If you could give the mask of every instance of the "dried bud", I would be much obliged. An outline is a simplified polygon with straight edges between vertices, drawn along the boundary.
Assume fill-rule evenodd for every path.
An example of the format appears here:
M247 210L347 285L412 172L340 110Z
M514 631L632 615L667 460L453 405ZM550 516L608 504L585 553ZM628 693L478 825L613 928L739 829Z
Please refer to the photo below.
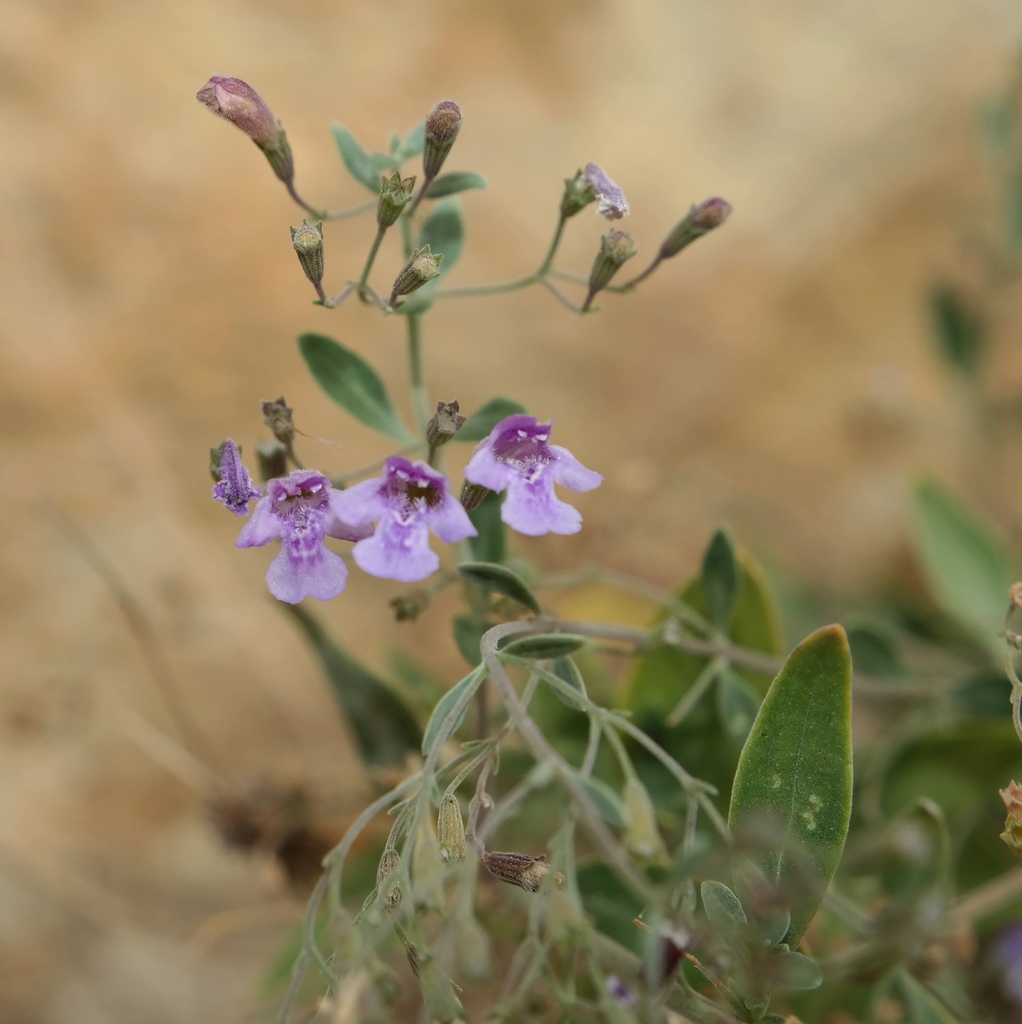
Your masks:
M406 295L416 290L440 275L439 265L443 258L442 254L432 254L428 244L419 249L413 250L412 255L401 270L394 284L389 304L394 306L398 297Z
M481 856L482 861L492 875L509 884L515 885L529 892L537 892L550 870L545 855L535 857L515 852L484 852ZM555 882L560 889L565 885L564 877L558 872L555 876Z
M616 229L601 237L600 249L594 261L589 280L589 293L583 308L587 308L596 294L607 286L622 265L636 254L635 242L630 235Z
M587 206L596 200L596 192L591 182L583 171L579 170L573 178L565 179L565 188L561 201L560 211L562 219L567 219L575 215Z
M1005 830L1000 837L1010 848L1016 857L1022 858L1022 787L1013 780L1005 790L998 790L1007 810Z
M417 589L406 594L395 597L389 603L394 611L395 620L399 622L406 621L415 621L418 617L429 605L431 598L429 591L422 589Z
M441 857L444 861L453 862L462 860L467 854L465 831L459 801L453 792L445 792L440 803L437 824L437 835Z
M378 226L382 229L388 228L396 222L405 206L411 200L416 180L414 176L402 179L397 171L391 177L381 176L381 188L377 211L377 218Z
M377 877L377 898L383 906L384 910L390 913L394 911L400 903L403 895L399 880L396 876L397 871L400 865L400 856L393 847L387 846L384 851L378 866Z
M259 94L241 79L214 76L196 93L196 98L213 113L229 121L247 134L266 156L279 179L288 184L293 183L294 171L292 154L283 129Z
M304 219L298 228L290 227L292 243L306 277L318 289L322 281L324 273L324 261L322 221L315 225Z
M634 856L645 860L656 861L667 860L667 851L657 826L655 812L647 790L637 778L633 777L625 781L623 793L623 801L628 817L628 823L622 838L622 842L626 850Z
M462 116L459 105L451 99L437 102L425 120L425 138L423 156L423 172L427 183L436 177L456 139L461 126Z
M287 406L285 397L281 396L275 401L263 401L261 406L265 423L277 440L287 448L292 445L295 432L293 422L293 409Z
M438 448L452 439L465 422L467 418L460 414L459 404L456 400L449 403L443 402L438 402L436 412L427 425L426 432L426 438L429 445L432 449Z
M491 491L486 487L465 481L463 485L459 500L466 511L470 512L479 507L482 502Z
M287 449L278 441L260 442L256 448L256 456L261 480L265 483L269 480L286 476L288 472Z
M662 244L660 250L660 259L666 259L675 255L698 238L720 226L727 220L732 211L731 205L724 199L715 197L693 206L686 217L676 225Z

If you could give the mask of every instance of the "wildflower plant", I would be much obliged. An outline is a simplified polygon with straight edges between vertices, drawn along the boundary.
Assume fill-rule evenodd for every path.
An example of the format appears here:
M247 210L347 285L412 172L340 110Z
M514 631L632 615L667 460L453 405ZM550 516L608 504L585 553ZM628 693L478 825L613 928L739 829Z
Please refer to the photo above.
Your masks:
M239 79L214 77L197 99L253 139L307 218L290 231L299 266L323 308L358 301L379 311L381 328L406 334L412 426L406 425L379 375L362 356L323 334L302 334L298 348L313 378L342 410L394 442L394 454L366 468L306 466L296 450L293 414L283 398L262 405L273 440L255 447L261 486L254 485L235 440L212 450L213 497L245 522L235 542L240 549L279 543L266 574L268 589L294 616L323 662L379 794L327 855L309 903L298 952L277 1021L296 1020L299 1002L320 999L324 1019L466 1021L470 1004L497 1020L757 1022L865 1020L972 1021L967 956L955 950L954 937L977 922L989 879L977 879L970 914L951 901L952 854L945 811L921 798L895 811L883 788L889 766L866 753L856 812L872 829L845 851L852 817L852 647L864 658L855 682L867 705L931 708L931 694L915 692L882 629L819 627L785 656L776 601L757 560L722 527L711 538L701 566L676 595L608 569L553 576L508 553L507 529L527 537L580 532L602 476L552 439L571 445L582 424L499 394L471 412L427 383L422 328L434 304L541 287L574 315L593 315L595 300L628 295L671 258L727 221L732 207L720 197L694 204L668 231L650 262L625 281L618 276L640 247L616 225L596 240L588 276L554 265L567 224L587 207L616 224L631 212L623 189L592 162L550 191L553 239L535 270L508 281L471 287L447 284L465 237L458 194L486 186L479 173L447 169L470 122L452 99L437 103L417 128L370 153L340 124L332 129L345 168L372 198L334 213L302 199L284 130L255 90ZM469 669L459 681L438 686L427 715L349 657L305 599L344 602L349 558L361 573L416 586L390 602L397 621L433 615L432 595L457 583L466 601L450 628ZM541 598L542 592L596 581L652 599L661 610L648 628L561 620ZM943 493L920 489L924 557L939 596L947 586L946 551L986 544ZM377 229L363 264L332 294L327 282L341 270L325 259L333 222L375 213ZM363 835L390 816L370 885L345 872ZM402 980L417 991L423 1010L396 1009ZM922 725L904 732L903 750L927 740ZM1016 955L1014 940L998 944L994 964ZM1018 800L1012 789L1008 835L1017 836ZM399 238L399 258L382 246L390 231ZM996 635L978 640L988 653L1001 645ZM1014 992L1021 967L1006 969Z

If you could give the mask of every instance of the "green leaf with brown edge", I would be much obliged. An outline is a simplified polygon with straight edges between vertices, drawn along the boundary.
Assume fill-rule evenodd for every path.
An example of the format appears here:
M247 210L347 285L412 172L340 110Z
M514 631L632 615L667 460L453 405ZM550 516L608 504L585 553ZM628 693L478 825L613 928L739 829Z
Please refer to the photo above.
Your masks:
M421 733L417 722L400 698L375 676L343 651L313 616L301 606L281 603L280 607L295 620L316 651L333 693L350 726L364 764L368 766L394 765L404 763L408 751L419 750Z
M505 566L493 563L475 562L463 562L457 566L459 573L489 592L495 592L514 599L538 615L541 609L537 598L521 579L510 569Z
M792 916L785 942L796 946L818 908L840 860L848 830L852 791L851 704L851 658L846 636L841 626L833 625L818 630L796 647L769 688L740 756L733 786L728 824L733 832L758 839L750 858L785 899Z

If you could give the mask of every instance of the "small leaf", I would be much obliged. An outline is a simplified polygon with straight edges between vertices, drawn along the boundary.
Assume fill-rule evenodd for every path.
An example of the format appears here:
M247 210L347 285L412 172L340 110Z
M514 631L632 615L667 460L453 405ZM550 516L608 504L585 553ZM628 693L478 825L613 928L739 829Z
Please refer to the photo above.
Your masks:
M536 634L512 640L501 648L501 652L521 658L532 659L546 659L563 657L575 652L587 643L587 637L565 633L554 633L552 634Z
M980 366L986 345L985 327L978 313L967 305L961 293L952 286L943 285L936 288L931 297L931 311L941 353L953 368L967 375L975 375Z
M740 755L731 798L729 824L733 832L760 830L770 838L769 844L750 855L770 883L786 897L792 921L786 941L795 946L806 930L838 865L844 845L850 817L852 782L851 715L851 659L845 634L839 625L819 629L794 650L771 685Z
M782 908L774 908L761 911L757 918L751 923L756 936L760 939L764 947L771 948L782 942L790 927L790 912Z
M575 779L585 791L593 803L601 818L613 827L622 829L626 827L628 822L628 816L623 803L617 793L603 781L593 777L578 775Z
M999 636L1008 604L1008 588L1013 583L1012 562L1003 545L986 523L935 484L925 483L917 488L915 495L915 514L918 551L934 596L944 609L981 642L999 661L1003 656L1004 643Z
M463 720L473 696L487 674L484 666L480 665L461 680L441 697L434 709L427 724L422 741L422 755L428 758L436 742L444 742L457 731Z
M737 596L739 584L739 569L733 545L728 533L722 529L718 529L713 536L704 556L702 567L702 586L711 621L719 629L726 629Z
M440 265L441 277L445 275L457 261L461 254L464 242L464 229L459 202L455 197L439 202L427 218L421 229L418 246L430 245L433 254L442 254L444 258Z
M704 910L714 931L723 938L732 939L741 933L749 924L739 897L726 885L717 881L709 880L700 884L700 895Z
M341 649L330 637L316 619L301 606L280 603L280 607L295 620L315 649L329 682L334 696L344 713L353 733L363 761L366 765L386 765L403 763L408 752L419 748L420 734L418 724L402 701L383 683Z
M426 194L426 198L437 199L467 190L482 189L486 188L488 182L482 176L473 172L461 171L444 173L437 177L430 186Z
M418 156L423 152L425 137L425 122L423 121L411 128L403 140L393 153L402 162Z
M338 122L331 126L334 138L345 166L351 176L376 195L380 190L380 179L369 156L349 130Z
M502 495L491 491L477 507L468 513L469 518L477 532L477 536L469 538L469 545L474 559L481 562L502 563L506 554L506 541L507 529L501 518Z
M728 667L718 676L716 693L718 717L726 733L739 743L744 743L748 735L760 705L759 697L749 684Z
M496 592L512 598L539 615L541 610L538 600L529 589L513 571L499 564L478 562L466 562L458 565L458 571L465 577L489 592Z
M479 665L482 660L480 649L480 641L483 634L495 624L476 616L464 615L455 617L452 622L454 639L458 649L469 665Z
M794 951L779 951L771 954L766 961L770 979L774 985L787 989L802 991L815 989L820 986L823 980L822 970L817 962L809 957Z
M551 670L555 676L582 696L586 697L587 693L582 673L573 659L565 656L556 658L551 666ZM551 690L560 701L576 710L585 711L585 705L580 701L573 700L567 693L555 686L550 686Z
M412 437L399 418L390 401L382 382L373 369L359 356L328 337L316 334L302 334L298 340L300 351L313 377L330 398L364 424L403 443L411 443Z
M455 440L467 442L478 442L487 437L497 423L512 415L525 413L526 409L518 403L501 396L497 396L489 401L469 417L455 436Z
M857 671L876 675L895 676L903 673L904 667L894 631L884 623L865 620L846 626L850 650Z

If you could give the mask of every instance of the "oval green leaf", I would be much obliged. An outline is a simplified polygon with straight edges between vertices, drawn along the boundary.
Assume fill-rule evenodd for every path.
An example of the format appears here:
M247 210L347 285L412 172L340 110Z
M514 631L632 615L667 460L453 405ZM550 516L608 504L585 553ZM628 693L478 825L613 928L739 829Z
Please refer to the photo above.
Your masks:
M576 775L576 780L589 797L601 818L613 827L621 829L626 828L628 821L628 815L622 800L614 790L602 780L589 776Z
M418 156L423 152L425 137L425 122L423 121L414 126L395 149L394 154L397 159L404 161Z
M502 565L482 562L466 562L458 565L459 573L489 592L495 592L512 598L539 615L541 610L538 600L524 583L513 571Z
M428 758L435 745L444 742L456 732L464 718L472 698L487 674L484 666L479 665L442 696L436 705L427 724L422 741L422 755Z
M555 676L583 698L588 697L582 673L573 659L567 656L558 658L551 664L551 670ZM568 692L552 684L550 689L559 700L573 709L583 711L587 708L582 701L573 699Z
M457 171L443 174L437 177L431 184L425 196L430 199L438 199L464 191L478 189L484 189L487 185L487 180L475 172Z
M302 334L298 340L300 351L313 377L331 399L364 424L404 444L410 443L413 439L393 408L382 382L373 369L358 355L327 336L315 334Z
M730 804L729 825L733 832L757 832L770 838L750 856L772 885L786 897L792 922L785 941L796 946L819 906L840 859L848 829L852 790L851 707L851 658L846 636L841 626L828 626L811 635L794 650L769 688L740 756Z
M725 939L733 939L747 927L748 921L740 900L736 894L726 885L717 881L709 880L700 884L700 895L704 910L712 928L717 935Z
M564 633L537 634L514 639L501 648L501 652L521 658L532 659L545 659L558 658L572 654L586 644L587 638L580 635Z
M380 190L380 178L369 155L362 147L351 132L338 122L330 126L343 162L350 175L357 181L376 195Z
M509 416L526 412L525 407L503 396L497 396L486 403L469 417L455 436L455 440L467 442L477 442L483 440L499 422Z
M447 273L460 257L464 242L464 228L461 213L460 204L456 198L450 198L437 204L423 224L418 243L419 248L428 244L434 254L442 254L444 258L440 265L441 278Z
M796 951L778 951L769 956L766 962L768 975L773 985L791 990L804 991L818 988L823 980L822 967L814 960Z

